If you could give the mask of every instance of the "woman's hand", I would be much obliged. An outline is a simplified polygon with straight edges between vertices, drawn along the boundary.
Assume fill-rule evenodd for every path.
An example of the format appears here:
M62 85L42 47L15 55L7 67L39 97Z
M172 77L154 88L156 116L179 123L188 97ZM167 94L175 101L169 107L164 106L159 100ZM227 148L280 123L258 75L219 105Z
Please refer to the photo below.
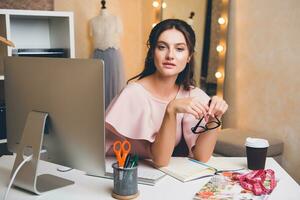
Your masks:
M208 105L200 101L201 100L197 97L192 97L188 98L185 98L172 100L168 105L167 108L167 112L176 114L179 113L188 113L194 115L196 119L199 119L208 114L209 109ZM211 111L215 111L215 108L214 110Z
M203 162L207 162L211 156L213 152L217 139L219 131L218 132L216 128L220 126L222 124L210 123L212 122L216 122L216 118L220 120L223 114L227 111L228 107L227 103L221 98L216 96L215 96L211 98L211 100L207 114L205 117L205 121L208 123L204 126L209 129L210 134L200 134L197 139L193 150L194 158Z
M228 105L222 98L215 96L213 96L211 100L211 101L208 111L208 115L211 117L209 118L213 117L217 117L219 119L221 118L223 114L227 111L228 107Z
M223 114L227 111L228 107L228 104L221 98L217 96L213 96L211 99L211 102L209 106L201 101L198 97L194 97L178 99L172 100L169 104L167 108L167 112L172 113L188 113L193 115L197 119L199 119L205 116L205 120L207 123L211 119L215 117L221 118Z

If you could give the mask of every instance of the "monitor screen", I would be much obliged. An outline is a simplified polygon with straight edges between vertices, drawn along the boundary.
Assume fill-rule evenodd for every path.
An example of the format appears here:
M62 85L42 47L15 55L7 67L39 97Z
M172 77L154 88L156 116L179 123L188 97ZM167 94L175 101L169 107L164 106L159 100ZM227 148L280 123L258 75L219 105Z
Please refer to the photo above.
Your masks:
M43 142L43 148L47 150L48 161L62 165L82 170L94 175L104 175L105 170L104 155L105 144L104 127L104 70L102 60L88 59L44 58L28 57L7 57L4 59L5 75L5 95L8 149L13 152L16 152L20 142L28 114L32 111L38 111L48 113Z

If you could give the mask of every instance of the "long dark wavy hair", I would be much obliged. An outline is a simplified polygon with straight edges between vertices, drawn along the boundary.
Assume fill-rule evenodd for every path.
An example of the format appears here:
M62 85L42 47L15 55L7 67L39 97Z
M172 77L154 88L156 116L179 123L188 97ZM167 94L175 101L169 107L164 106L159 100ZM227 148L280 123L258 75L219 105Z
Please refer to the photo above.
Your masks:
M183 85L184 90L190 90L191 86L195 86L194 73L194 49L196 40L194 31L191 26L182 20L176 19L168 19L158 23L151 31L147 43L148 48L147 57L145 58L145 62L143 71L137 75L129 79L127 83L134 79L138 78L138 80L148 76L152 74L156 71L156 67L154 63L154 51L156 47L158 39L162 32L166 30L174 28L179 31L184 35L187 45L189 51L190 61L186 65L183 71L179 73L175 83L180 86Z

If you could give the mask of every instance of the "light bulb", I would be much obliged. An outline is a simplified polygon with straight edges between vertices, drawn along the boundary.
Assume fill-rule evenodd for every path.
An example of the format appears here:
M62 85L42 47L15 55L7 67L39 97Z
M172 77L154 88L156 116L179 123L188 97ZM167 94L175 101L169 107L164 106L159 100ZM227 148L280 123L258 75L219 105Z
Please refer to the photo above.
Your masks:
M215 77L218 79L222 77L222 73L218 71L215 73Z
M167 3L165 1L164 3L163 1L162 6L163 9L167 7Z
M223 51L224 51L224 47L222 45L218 45L216 48L216 49L219 53Z
M219 18L218 19L218 23L221 25L225 24L226 21L225 18L221 17Z
M153 1L152 6L156 8L159 7L159 2L157 1Z

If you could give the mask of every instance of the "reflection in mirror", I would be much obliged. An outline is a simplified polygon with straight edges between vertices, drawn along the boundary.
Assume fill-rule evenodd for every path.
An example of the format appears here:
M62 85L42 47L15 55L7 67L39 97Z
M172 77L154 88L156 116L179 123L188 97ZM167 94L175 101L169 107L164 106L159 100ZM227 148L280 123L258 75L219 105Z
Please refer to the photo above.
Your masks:
M219 26L227 27L227 23L223 21L227 19L228 11L226 10L228 6L228 0L184 0L186 1L178 0L164 0L161 5L161 14L162 20L170 18L176 18L184 20L192 26L196 34L195 61L195 76L196 84L210 96L216 95L223 96L223 85L224 77L225 57L226 29ZM219 44L223 45L216 49ZM223 18L220 21L219 18Z

